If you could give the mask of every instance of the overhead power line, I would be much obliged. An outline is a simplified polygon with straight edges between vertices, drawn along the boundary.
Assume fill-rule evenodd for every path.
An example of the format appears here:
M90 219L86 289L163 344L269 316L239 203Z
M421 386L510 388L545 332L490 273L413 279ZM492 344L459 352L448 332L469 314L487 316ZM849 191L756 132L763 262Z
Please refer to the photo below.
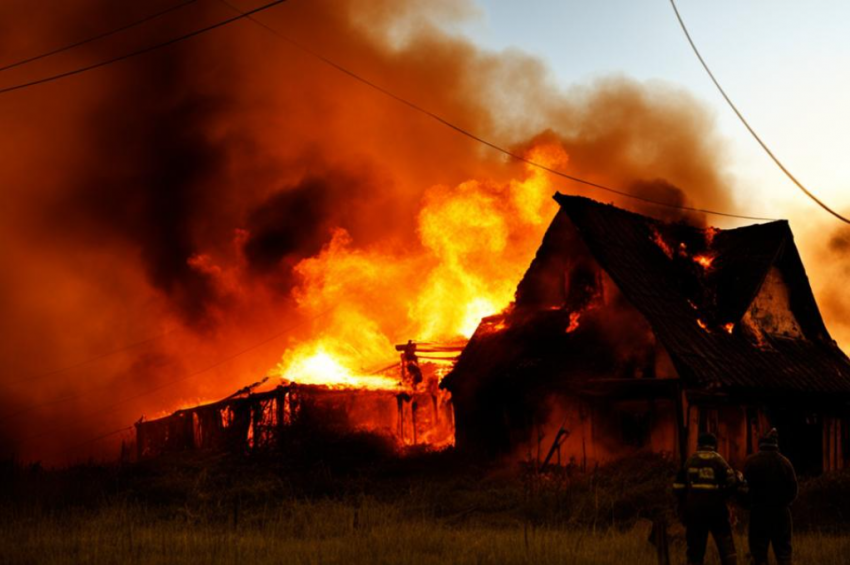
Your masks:
M92 413L91 417L109 414L128 402L142 398L198 376L276 340L285 335L332 312L334 308L330 308L318 314L288 327L250 346L225 357L199 370L187 374L137 394L125 397L112 403L104 408ZM42 437L56 431L49 431L25 437L22 441L28 441ZM30 409L34 409L44 405L35 405ZM85 394L78 394L75 398L83 396ZM22 410L15 414L26 411ZM119 430L111 433L118 433Z
M645 197L577 177L534 161L505 148L451 122L447 119L373 82L286 35L256 18L249 12L244 12L226 0L219 0L224 4L266 30L303 52L315 58L338 71L371 88L471 139L516 160L570 181L657 206L733 218L758 221L774 221L774 218L751 216L674 204Z
M674 0L669 0L675 13L676 17L687 40L702 66L722 96L744 126L767 154L790 180L806 195L822 208L843 222L850 224L850 220L830 207L816 196L801 183L784 165L755 131L727 94L705 61L692 38L687 28Z
M184 41L202 34L225 26L255 14L269 9L283 3L288 0L276 0L257 8L244 12L239 15L196 30L171 39L96 63L39 79L6 87L0 89L0 95L80 74L144 54Z
M119 27L79 41L33 56L0 67L0 72L21 66L55 55L108 37L141 25L180 9L188 5L196 2L198 0L188 0L144 17L143 18Z
M146 391L124 399L114 402L112 407L144 397L179 383L186 381L220 366L241 356L274 341L308 323L310 323L329 314L334 309L330 308L312 317L290 326L281 331L270 336L257 343L228 356L204 368Z
M50 406L77 399L84 397L101 390L107 390L113 388L113 383L107 382L97 386L91 387L68 394L50 399L45 401L32 404L21 407L0 417L0 424L22 414Z
M76 369L90 364L105 358L155 342L179 331L179 328L175 328L161 334L116 348L75 363L56 369L26 377L18 380L12 381L8 384L29 384L37 380Z

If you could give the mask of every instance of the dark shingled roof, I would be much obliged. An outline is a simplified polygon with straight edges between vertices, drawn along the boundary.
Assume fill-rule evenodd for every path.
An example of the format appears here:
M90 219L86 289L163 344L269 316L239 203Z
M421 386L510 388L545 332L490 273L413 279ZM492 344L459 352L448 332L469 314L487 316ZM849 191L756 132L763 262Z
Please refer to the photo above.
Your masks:
M581 197L555 195L562 209L550 228L534 263L518 289L516 304L520 305L531 274L553 258L541 257L545 247L562 254L566 248L552 241L562 233L565 213L593 257L608 274L629 302L645 317L659 341L664 345L681 377L688 387L759 392L814 393L850 393L850 361L830 337L817 307L788 222L780 221L728 230L705 230L681 224L670 224ZM792 310L805 337L794 338L764 335L761 345L738 326L773 266L778 268L787 286ZM460 358L455 372L471 373L480 370L474 351L488 347L478 341L494 341L486 332L478 332ZM709 270L696 265L692 257L704 253L715 257ZM458 385L454 373L445 381L450 388ZM736 325L732 335L722 329L728 322ZM708 332L697 324L697 318L707 326Z

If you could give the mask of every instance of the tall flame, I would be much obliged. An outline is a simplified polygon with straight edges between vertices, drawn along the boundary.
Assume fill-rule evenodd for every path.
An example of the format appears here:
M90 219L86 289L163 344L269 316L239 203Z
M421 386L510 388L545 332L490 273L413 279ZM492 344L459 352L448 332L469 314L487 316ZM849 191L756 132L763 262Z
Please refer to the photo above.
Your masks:
M399 387L398 379L377 375L371 375L359 374L344 366L342 360L327 352L322 344L317 344L311 352L310 348L302 348L294 355L289 357L278 365L275 372L284 380L301 384L317 384L337 388L390 389Z
M445 341L471 337L483 317L497 313L507 308L513 299L516 284L531 261L546 227L558 207L551 198L553 188L545 172L527 165L522 178L500 183L470 180L453 187L438 185L426 191L417 224L420 247L412 250L388 242L360 248L347 231L337 228L329 244L316 256L302 261L294 268L301 281L294 294L301 309L310 315L330 310L331 314L321 322L321 336L295 344L288 350L274 372L287 381L337 386L390 388L397 385L392 379L367 375L359 367L385 366L394 343L416 340ZM565 168L569 158L559 144L538 144L527 151L528 158L554 167Z

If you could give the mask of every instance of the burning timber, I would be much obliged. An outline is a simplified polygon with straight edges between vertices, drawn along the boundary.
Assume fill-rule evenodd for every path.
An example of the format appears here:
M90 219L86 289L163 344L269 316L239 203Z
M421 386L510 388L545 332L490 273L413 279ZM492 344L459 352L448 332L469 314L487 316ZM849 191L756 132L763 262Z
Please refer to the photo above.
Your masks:
M345 388L311 384L284 383L268 391L254 392L254 385L218 402L182 409L162 418L139 422L135 425L137 458L143 459L171 452L198 450L214 450L240 452L265 449L277 445L285 434L313 433L322 430L341 435L365 433L380 437L396 447L425 446L439 449L453 443L454 435L453 413L449 394L437 388L437 378L429 364L421 368L415 355L416 343L398 347L402 354L400 387L390 389Z
M811 475L850 464L850 361L831 338L818 309L788 223L780 221L728 230L666 223L587 199L557 195L561 208L546 233L539 251L517 288L514 304L506 312L483 319L453 369L440 384L451 393L455 409L457 449L487 458L520 457L542 466L549 464L591 466L647 450L680 458L695 448L697 434L707 430L718 434L722 454L736 466L757 447L757 437L773 426L779 429L784 450L801 472Z
M720 437L719 452L738 467L757 447L757 438L771 427L779 430L784 451L803 474L816 474L850 465L850 361L832 339L820 314L788 223L780 221L728 230L667 223L587 199L555 195L561 208L549 227L536 256L517 287L514 303L502 313L484 318L445 378L446 365L462 347L409 343L395 347L400 356L398 388L338 388L314 384L286 384L264 392L246 390L216 403L177 411L168 417L136 424L138 457L189 449L251 450L275 444L282 435L324 427L343 433L365 432L385 437L399 447L422 445L439 448L451 445L471 456L489 460L523 459L542 467L553 465L589 467L645 451L681 458L695 449L698 433L710 430Z

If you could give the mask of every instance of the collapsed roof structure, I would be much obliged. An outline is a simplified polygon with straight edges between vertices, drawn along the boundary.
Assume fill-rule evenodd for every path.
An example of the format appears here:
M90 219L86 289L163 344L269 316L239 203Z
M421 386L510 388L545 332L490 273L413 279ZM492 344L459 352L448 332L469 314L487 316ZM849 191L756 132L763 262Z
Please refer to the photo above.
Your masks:
M433 360L445 361L439 354L455 353L456 347L408 342L396 347L402 362L385 367L380 373L398 376L397 386L378 388L358 388L348 385L326 385L283 382L265 390L259 390L269 377L246 387L219 401L180 409L168 415L154 419L142 419L135 424L137 460L160 456L166 453L209 450L243 453L279 448L306 436L324 437L366 433L398 449L442 448L453 444L453 417L449 394L437 388L438 378ZM426 361L420 365L417 350Z
M585 198L555 195L561 207L516 292L515 303L504 313L484 319L442 385L453 394L457 448L490 456L517 455L580 465L596 464L640 450L652 450L680 457L694 447L699 431L718 432L723 454L736 464L755 448L759 434L777 426L783 447L801 471L813 473L845 466L850 453L850 362L824 326L788 222L780 221L728 230L667 223Z

